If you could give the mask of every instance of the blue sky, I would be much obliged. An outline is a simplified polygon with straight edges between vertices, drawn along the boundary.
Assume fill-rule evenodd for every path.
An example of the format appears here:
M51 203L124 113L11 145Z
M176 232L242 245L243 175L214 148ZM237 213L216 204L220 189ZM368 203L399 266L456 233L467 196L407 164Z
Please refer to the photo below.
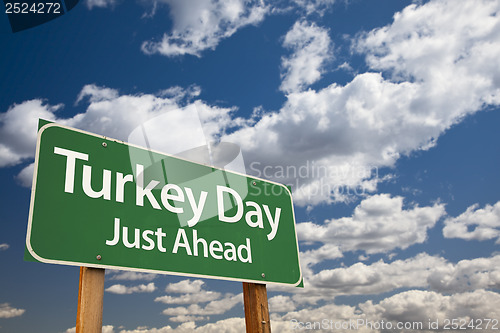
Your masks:
M269 1L83 0L72 11L50 22L18 33L10 32L6 15L0 17L0 94L0 199L0 332L73 332L75 327L79 268L23 261L38 117L125 141L137 126L175 110L198 111L206 141L233 142L241 147L247 173L292 185L305 289L267 286L273 331L292 332L295 322L367 320L374 323L439 321L442 326L446 319L500 319L500 200L499 149L500 59L500 1L366 1L319 0ZM105 283L103 332L241 332L245 326L240 283L108 270ZM167 138L180 145L189 145L197 129L194 124L168 122L161 131L150 133L151 138ZM382 331L361 327L360 332Z

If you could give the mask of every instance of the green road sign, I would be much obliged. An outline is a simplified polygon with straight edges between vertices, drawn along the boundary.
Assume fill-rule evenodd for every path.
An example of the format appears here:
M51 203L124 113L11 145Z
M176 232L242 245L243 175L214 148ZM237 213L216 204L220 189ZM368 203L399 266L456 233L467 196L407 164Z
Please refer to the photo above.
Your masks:
M297 241L291 193L286 186L241 174L192 162L111 139L49 122L39 129L26 245L27 251L35 260L46 263L120 269L213 278L260 283L272 283L299 285L302 278L299 262Z

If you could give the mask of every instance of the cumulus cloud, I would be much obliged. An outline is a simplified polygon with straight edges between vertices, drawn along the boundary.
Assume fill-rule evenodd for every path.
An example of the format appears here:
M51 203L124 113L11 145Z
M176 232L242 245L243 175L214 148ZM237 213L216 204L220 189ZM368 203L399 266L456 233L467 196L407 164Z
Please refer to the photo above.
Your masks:
M466 116L483 109L487 105L498 105L500 101L500 64L497 55L500 51L498 3L493 1L479 1L458 6L452 1L432 1L424 4L412 4L395 16L392 24L357 36L353 41L353 50L365 56L370 71L356 75L351 82L344 85L333 84L321 89L290 93L283 107L276 112L263 115L255 125L246 126L225 138L241 145L247 161L259 161L250 170L257 176L263 176L264 168L273 180L294 186L294 198L298 204L316 204L349 199L348 189L356 189L363 194L375 190L378 182L378 168L393 166L400 156L434 146L438 137ZM294 175L300 167L306 168L305 176L299 178Z
M64 106L60 105L53 106L45 103L41 100L36 99L13 105L6 113L0 114L0 166L7 166L19 164L24 160L34 158L38 121L40 118L88 130L92 129L93 132L122 140L126 139L129 133L140 123L160 113L166 112L178 106L169 99L156 98L152 95L122 96L118 97L112 94L99 92L103 90L107 91L107 88L100 88L94 85L83 86L79 99L88 96L90 104L86 112L70 118L58 118L55 112Z
M473 109L480 107L482 103L498 103L498 60L495 56L500 48L500 43L497 37L500 32L497 15L500 10L500 5L497 1L483 0L472 3L464 3L459 6L452 0L435 0L422 5L415 3L394 15L394 21L391 25L368 32L357 43L357 50L367 54L367 62L373 69L389 71L396 80L407 80L432 83L426 87L440 88L431 95L437 97L450 89L441 85L453 79L453 90L448 91L455 97L467 92L457 103L467 103L463 106ZM458 114L466 110L457 110ZM449 96L449 101L454 101Z
M283 46L293 50L292 56L282 58L282 63L283 71L280 89L287 93L300 91L321 78L322 71L325 63L333 57L330 52L331 44L330 38L326 29L319 27L315 24L304 21L298 21L286 35L284 39Z
M19 174L15 176L16 181L17 180L18 184L24 187L28 187L28 188L32 186L34 170L34 163L30 163L19 172Z
M312 323L313 326L315 321L316 322L321 324L325 319L328 321L339 322L352 320L355 321L363 317L362 313L356 310L355 306L329 304L318 307L308 308L290 312L283 315L274 315L271 320L272 329L281 332L295 332L299 329L298 322L302 323L302 330L306 330L307 323ZM357 332L369 332L363 327L355 330ZM331 330L342 332L347 332L347 330L337 329L335 327ZM322 326L316 326L316 330Z
M422 149L429 149L444 132L468 115L500 102L500 64L497 55L500 51L498 3L489 1L460 4L444 0L411 5L395 15L393 24L355 36L352 49L365 57L370 71L359 74L345 85L332 84L321 89L291 92L283 106L275 112L264 114L251 120L234 119L232 115L233 108L220 108L198 101L180 105L175 97L158 94L121 95L113 89L93 85L85 86L77 99L80 104L84 99L90 104L85 112L68 119L57 119L56 112L60 105L52 106L41 100L33 100L14 105L0 117L0 167L18 164L33 157L37 117L45 118L122 140L138 125L160 114L176 109L188 110L194 108L200 112L207 136L238 144L249 164L246 170L251 174L293 186L295 202L300 205L314 205L349 200L354 196L374 193L379 182L388 178L379 177L378 168L392 167L400 156ZM195 13L207 11L208 22L214 14L227 9L239 24L244 21L240 16L249 11L248 6L266 8L258 2L244 7L240 1L230 2L208 2L194 6ZM178 12L180 27L188 27L190 23L188 5L183 2L171 2ZM306 32L315 31L323 37L324 30L307 23L297 24L297 36L307 36ZM22 176L29 184L28 170ZM232 132L227 135L223 129L232 127ZM234 4L231 10L225 7Z
M130 133L140 124L160 114L177 109L178 107L174 100L167 98L162 98L152 94L126 95L120 95L112 89L90 85L85 85L80 94L78 100L88 99L89 104L85 112L68 119L57 119L58 122L71 126L83 129L92 129L92 132L125 141Z
M38 118L42 118L48 120L55 120L56 116L55 114L62 106L61 104L52 106L45 103L45 101L38 99L26 101L19 104L15 104L8 109L7 112L0 114L0 167L10 166L18 164L25 160L33 157L37 132Z
M307 250L300 253L301 259L301 263L308 266L310 265L314 265L324 260L342 258L343 254L338 246L334 244L325 244L320 247L316 249L311 250Z
M262 0L236 0L226 1L216 0L208 1L200 0L187 2L182 0L162 0L169 5L171 17L173 21L173 30L169 33L165 33L160 41L150 40L142 44L142 50L147 54L158 53L167 56L176 56L188 54L200 57L202 51L215 48L220 41L231 36L238 30L249 25L255 25L262 21L269 9Z
M145 273L130 271L129 271L128 271L106 270L106 275L110 275L109 280L127 280L131 281L142 280L150 281L154 280L157 276L157 274Z
M20 309L14 308L8 303L1 303L0 306L0 318L11 318L21 316L25 311L24 309Z
M471 319L484 318L499 318L500 314L500 294L489 291L481 290L451 295L443 295L432 291L412 290L400 293L385 299L376 304L370 301L359 305L360 309L367 317L380 320L405 322L410 323L415 322L419 322L423 324L424 332L434 332L429 329L429 320L439 322L438 328L442 330L445 319L459 319L463 320L468 324ZM483 322L482 328L483 330L487 327Z
M176 283L172 283L168 284L165 290L166 292L179 293L197 293L201 291L202 287L205 283L204 281L200 280L191 280L187 279Z
M292 298L288 296L281 295L277 295L268 299L269 309L270 312L288 312L293 311L296 309L296 305Z
M90 84L84 86L80 92L75 103L76 104L80 103L86 97L92 103L111 100L115 99L119 97L119 92L115 89L109 88L96 86L95 84Z
M195 320L206 320L205 316L224 314L238 304L243 303L243 295L241 294L236 295L232 294L226 294L223 298L211 301L204 306L203 307L197 304L192 304L186 307L170 307L161 312L164 314L171 317L170 320L176 321Z
M402 292L383 299L378 302L368 301L351 306L347 305L339 305L331 303L316 307L310 307L281 314L277 313L271 313L271 325L273 331L282 332L297 332L299 322L305 327L306 323L321 325L339 332L351 332L355 330L360 333L377 332L385 332L381 329L373 329L374 325L379 325L383 321L395 325L399 322L403 324L414 325L415 330L404 330L393 328L390 332L406 332L415 331L427 333L436 331L429 329L429 320L439 322L439 330L443 330L444 319L456 318L468 321L472 319L483 318L500 318L500 294L480 289L475 291L446 295L433 291L411 290ZM181 333L188 332L207 333L222 332L235 333L245 331L244 318L228 318L198 327L194 322L184 323L175 328L168 326L160 328L138 328L134 330L122 330L121 333ZM360 324L355 328L348 326L350 322ZM482 324L483 331L488 332L485 328L485 323Z
M175 86L165 89L161 90L159 94L160 96L169 98L173 99L178 103L184 99L189 101L199 96L201 92L201 87L194 85L190 85L189 87L185 88L179 86Z
M164 146L154 149L173 154L181 147L193 148L212 141L216 141L225 128L239 124L242 120L230 116L235 108L224 108L208 105L201 101L187 102L193 96L197 96L199 89L192 87L183 90L176 87L168 92L163 91L156 95L151 94L121 95L117 90L93 85L85 85L77 97L77 103L89 102L86 111L69 118L58 117L56 113L63 105L50 105L41 100L36 99L13 105L4 113L0 115L0 168L19 164L34 159L38 118L42 118L116 139L130 142L129 136L137 127L154 118L155 126L147 130L151 142L162 142ZM16 178L24 186L31 186L34 165L27 165ZM179 135L184 138L181 143L178 139ZM182 127L176 126L180 122L184 123Z
M341 258L344 256L338 245L332 244L325 244L316 249L308 250L300 252L300 260L301 268L303 276L308 277L313 275L313 266L317 264L326 260L331 260Z
M212 315L223 314L235 306L243 301L242 294L236 295L230 294L222 295L221 293L202 289L205 283L203 280L192 280L188 279L173 283L168 284L165 290L168 293L181 294L178 296L167 295L155 298L155 302L161 302L165 304L191 304L188 306L170 307L164 310L163 314L170 316L170 320L177 322L182 322L207 320ZM199 305L207 302L203 307Z
M482 290L451 295L444 295L436 292L417 290L409 290L383 299L377 303L369 301L352 306L331 304L289 312L283 315L273 315L271 319L272 329L281 332L294 332L300 329L298 325L302 325L302 329L306 329L307 325L316 325L316 331L320 328L342 332L350 332L355 331L364 333L373 332L412 332L416 331L428 333L437 331L429 328L429 321L439 323L438 330L442 331L445 319L460 319L469 323L470 319L485 318L499 318L500 295L494 292ZM492 332L490 323L489 330L485 330L486 326L484 321L482 327L483 331ZM393 324L391 329L381 329L382 321L386 328ZM403 328L397 329L398 322Z
M427 230L433 227L438 220L445 214L444 205L436 203L432 206L424 207L415 206L407 209L403 209L403 198L398 196L392 197L387 194L378 194L366 198L356 207L352 216L336 219L326 220L324 224L318 224L310 222L298 223L297 228L298 238L302 241L327 243L331 246L338 246L341 252L362 250L368 254L388 252L397 248L405 249L414 244L423 243L427 238Z
M294 3L300 7L298 8L304 9L306 10L306 14L308 15L315 14L322 16L326 10L330 9L333 5L335 2L335 0L294 0Z
M185 294L178 296L173 296L167 295L155 298L155 302L161 302L165 304L186 304L199 303L203 303L215 300L221 298L221 293L212 291L205 290L195 293Z
M424 253L405 260L398 260L388 263L381 260L369 265L362 263L357 263L349 267L322 270L307 279L308 284L315 288L319 288L325 292L337 295L378 294L395 290L401 288L411 288L424 287L428 286L428 278L431 270L446 263L445 259L428 255Z
M244 318L227 318L213 323L209 323L202 326L196 326L196 323L194 321L188 322L181 324L175 328L173 328L170 326L165 326L161 328L139 328L132 330L121 330L120 333L188 333L192 332L199 333L215 333L219 332L232 333L240 333L245 331L245 323Z
M135 286L127 286L119 284L116 284L109 287L105 289L105 291L116 294L122 294L143 293L150 293L156 290L157 289L154 283L152 282L146 285L142 284Z
M402 289L428 289L443 294L466 292L482 289L500 289L500 270L498 269L500 261L500 255L484 258L479 258L468 260L462 260L456 263L450 262L444 258L437 256L432 256L425 253L420 253L414 257L406 259L389 262L382 260L369 264L359 262L347 267L342 267L330 269L320 269L316 272L311 269L304 270L304 282L307 288L294 290L292 298L295 303L299 305L305 303L316 304L320 301L328 301L339 295L377 295ZM270 289L285 292L291 292L287 289L279 287L270 287Z
M500 289L500 255L489 258L479 258L468 260L462 260L455 264L450 264L442 265L431 270L427 279L430 288L444 293L448 293L468 291L476 289Z
M115 333L114 326L112 325L106 325L102 326L102 333ZM64 332L67 333L76 333L76 327L74 327L72 328L68 329Z
M482 241L496 238L496 244L500 243L500 201L493 205L487 205L483 208L479 208L477 204L468 207L466 211L459 216L447 218L444 223L443 234L445 238L459 238L467 240L477 240Z

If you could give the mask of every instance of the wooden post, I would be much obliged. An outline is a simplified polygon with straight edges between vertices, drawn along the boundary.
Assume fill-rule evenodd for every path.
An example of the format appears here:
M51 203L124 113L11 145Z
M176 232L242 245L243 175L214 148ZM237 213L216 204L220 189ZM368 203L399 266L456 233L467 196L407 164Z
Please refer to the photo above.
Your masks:
M271 326L269 316L268 304L266 286L265 284L259 284L243 282L243 290L245 314L246 332L249 333L271 333Z
M103 304L104 284L105 270L100 268L80 267L80 276L78 302L76 326L76 333L98 333L102 332L102 322Z

